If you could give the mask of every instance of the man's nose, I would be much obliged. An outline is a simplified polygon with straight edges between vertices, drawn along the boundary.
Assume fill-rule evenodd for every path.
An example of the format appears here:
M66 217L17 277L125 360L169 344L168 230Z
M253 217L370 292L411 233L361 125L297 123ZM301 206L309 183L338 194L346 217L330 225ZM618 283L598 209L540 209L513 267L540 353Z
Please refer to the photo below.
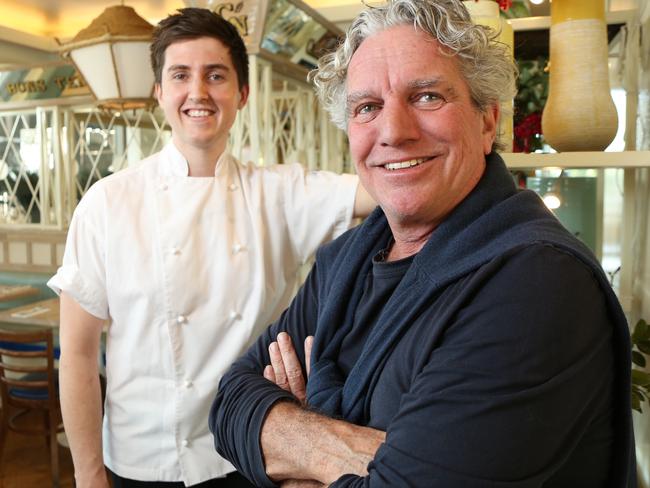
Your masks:
M411 113L407 104L395 102L385 102L379 122L380 124L380 143L385 146L398 146L407 142L413 141L418 139L420 135L420 129L418 119L415 114Z
M194 100L203 100L207 98L207 93L208 93L206 81L200 77L195 77L192 81L190 85L190 90L189 97Z

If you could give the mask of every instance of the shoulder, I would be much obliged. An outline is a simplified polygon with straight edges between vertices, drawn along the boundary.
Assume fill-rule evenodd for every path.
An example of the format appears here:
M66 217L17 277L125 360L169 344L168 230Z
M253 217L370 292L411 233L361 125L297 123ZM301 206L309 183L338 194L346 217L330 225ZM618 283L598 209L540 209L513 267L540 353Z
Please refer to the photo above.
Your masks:
M142 194L146 184L154 179L157 173L160 162L160 153L156 153L132 166L107 176L94 183L86 192L75 209L75 214L84 214L90 212L97 212L106 211L110 205L121 204L132 200Z
M355 227L345 232L337 238L322 245L317 251L316 256L317 261L328 263L335 261L337 257L347 248L349 242L353 241L356 235L358 237L360 227Z
M560 338L582 341L599 341L612 333L612 325L616 320L615 312L611 306L613 293L607 284L598 275L599 271L569 251L550 244L536 243L515 248L488 263L477 271L468 282L473 282L475 291L472 302L472 313L482 315L495 325L493 331L500 331L511 337L516 337L525 343L557 344Z
M482 283L482 287L515 300L520 300L534 308L540 303L559 306L564 310L598 300L593 306L604 303L605 291L605 284L599 275L603 272L570 250L548 243L539 242L518 246L493 259L477 270L473 279Z
M250 178L255 178L269 182L282 181L288 178L302 178L307 170L299 164L282 164L259 166L250 161L243 163L231 156L231 161L237 168L240 173Z
M447 287L449 303L454 304L454 318L444 336L454 344L470 344L473 351L489 364L489 368L518 375L525 371L541 373L545 378L546 373L560 374L579 360L600 349L611 362L612 336L620 325L607 297L609 292L591 269L573 254L547 244L533 244L513 249Z
M579 253L567 248L552 243L542 242L535 242L514 247L486 265L499 271L496 275L500 275L514 283L529 283L533 285L547 283L555 284L553 288L566 287L573 283L580 282L600 289L598 275L601 271Z
M252 180L258 180L265 184L270 185L274 184L283 186L313 184L321 184L325 185L329 182L336 184L349 181L357 183L358 178L356 175L348 174L338 174L330 171L310 170L298 163L267 165L269 166L258 166L251 162L242 163L233 157L232 160L238 169L241 175Z
M159 166L161 161L160 152L146 158L131 166L120 170L101 179L94 184L89 191L111 191L121 187L121 186L130 182L134 184L141 184L143 178L146 179L153 177L158 174Z
M322 245L317 252L315 259L331 263L344 256L351 256L353 260L364 259L363 255L378 244L383 242L391 235L386 218L380 207L376 207L374 211L359 225L348 230L337 238L329 242Z

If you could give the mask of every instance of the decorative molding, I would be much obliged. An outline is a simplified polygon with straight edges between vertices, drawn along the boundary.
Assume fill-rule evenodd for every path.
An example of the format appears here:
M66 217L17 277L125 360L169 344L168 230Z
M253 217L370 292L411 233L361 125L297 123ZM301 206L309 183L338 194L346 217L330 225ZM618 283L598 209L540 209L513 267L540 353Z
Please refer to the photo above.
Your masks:
M0 232L0 271L12 271L38 273L54 273L61 264L66 235L66 231L52 230L9 230L5 229Z

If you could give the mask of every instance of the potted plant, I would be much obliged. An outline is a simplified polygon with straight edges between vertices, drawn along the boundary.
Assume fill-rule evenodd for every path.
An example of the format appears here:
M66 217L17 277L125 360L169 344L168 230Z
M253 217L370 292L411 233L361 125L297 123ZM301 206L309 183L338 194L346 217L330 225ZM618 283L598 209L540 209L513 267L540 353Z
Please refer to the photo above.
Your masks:
M650 355L650 325L642 319L637 322L631 335L632 351L632 385L631 394L632 408L638 412L642 412L642 404L645 402L650 402L650 373L638 368L645 368L647 363L646 355Z

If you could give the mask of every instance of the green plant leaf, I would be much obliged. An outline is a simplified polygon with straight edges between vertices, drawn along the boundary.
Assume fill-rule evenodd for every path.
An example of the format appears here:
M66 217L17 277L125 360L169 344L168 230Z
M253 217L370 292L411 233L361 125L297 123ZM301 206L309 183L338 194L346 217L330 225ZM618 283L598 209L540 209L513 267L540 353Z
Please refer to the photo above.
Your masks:
M637 343L650 340L650 326L641 318L636 324L633 331L632 336L632 342Z
M513 18L528 17L531 15L530 10L526 4L522 2L513 2L510 8L506 11L504 16L508 18Z
M644 395L642 393L641 389L637 386L633 386L632 389L632 394L641 401L645 400L644 399Z
M650 355L650 345L648 342L644 341L644 342L637 343L636 346L638 349L640 351L647 355Z
M632 388L631 395L631 403L632 409L633 409L641 413L642 413L641 402L642 404L643 398L633 389Z
M646 360L645 356L641 353L637 351L632 351L632 362L636 365L642 368L646 367Z
M631 374L632 384L647 389L650 387L650 374L640 370L636 369L632 369Z

